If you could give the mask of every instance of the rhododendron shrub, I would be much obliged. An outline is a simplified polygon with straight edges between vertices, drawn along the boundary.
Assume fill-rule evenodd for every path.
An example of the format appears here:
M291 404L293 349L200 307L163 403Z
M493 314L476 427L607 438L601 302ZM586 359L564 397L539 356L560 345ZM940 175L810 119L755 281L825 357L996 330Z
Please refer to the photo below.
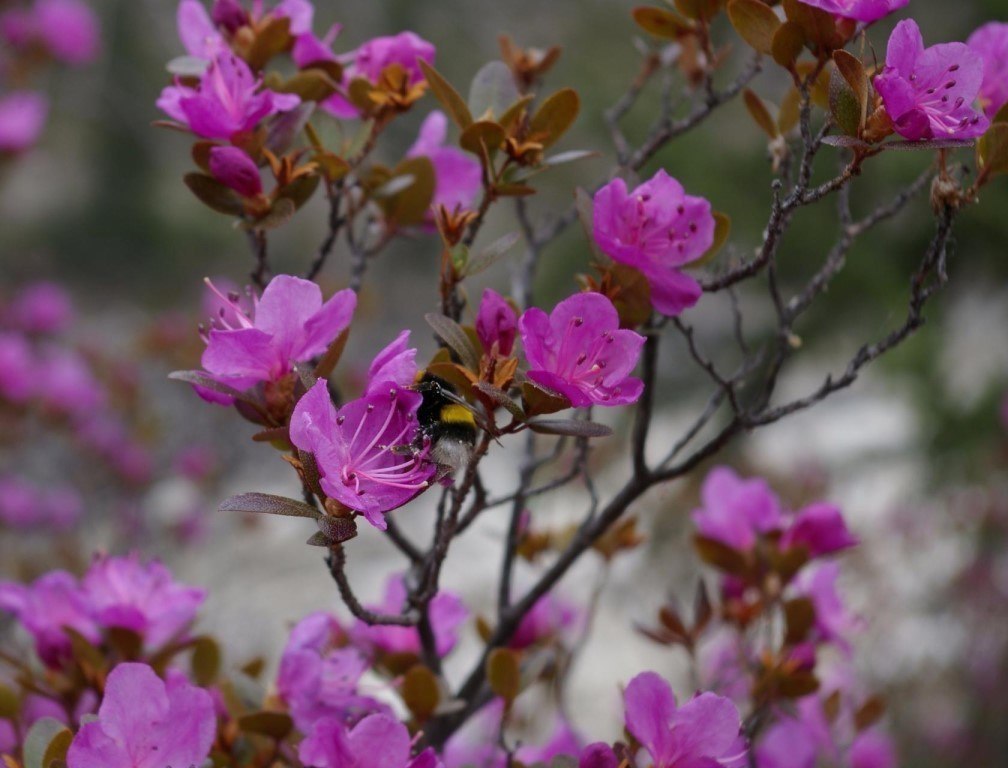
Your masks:
M832 499L783 492L781 479L748 475L728 466L731 444L854 385L865 369L921 329L926 306L949 278L949 246L959 215L1008 169L1004 24L990 22L964 41L926 41L908 0L710 0L636 7L623 32L638 35L643 66L604 118L615 146L580 148L571 137L592 81L552 84L559 49L524 49L502 36L500 54L463 83L441 71L454 54L405 29L362 40L351 16L324 30L310 0L180 0L173 45L150 139L188 151L179 175L200 214L248 244L251 256L228 276L206 279L203 322L154 328L145 342L174 363L189 421L211 420L223 439L283 472L284 491L249 473L227 499L213 488L212 448L187 444L166 455L145 449L114 364L78 340L73 306L57 285L31 285L0 303L0 412L6 423L61 432L141 490L164 472L216 494L220 520L273 515L302 536L334 603L298 618L275 659L236 659L199 625L208 587L180 583L166 566L126 547L82 562L83 530L64 569L23 562L23 578L0 581L0 608L12 630L0 655L0 756L12 768L160 768L186 766L325 768L817 768L893 768L899 763L880 697L860 671L858 637L869 623L848 601L847 581L866 535ZM691 666L688 687L657 667L610 675L607 688L621 717L586 723L568 689L580 651L600 627L599 596L616 563L667 528L645 522L647 505L684 525L700 565L689 579L693 608L633 585L634 608L657 617L618 629ZM908 269L906 302L869 308L885 318L836 371L803 349L818 327L809 321L860 239L915 205L933 221L892 269ZM732 232L732 215L709 178L690 179L661 151L689 132L702 136L711 117L737 100L753 119L731 126L740 144L766 133L766 187L748 196L769 211L758 235ZM17 52L79 65L95 55L98 31L76 1L4 5L0 35ZM0 526L18 531L84 529L90 503L67 477L34 480L5 466L0 476ZM0 91L0 150L5 158L31 147L46 117L43 98ZM470 528L486 521L496 551L461 593L447 585ZM404 305L371 268L399 243L413 258ZM788 246L795 221L830 214L838 220L811 252ZM369 540L389 543L399 562L374 564L382 577L362 585L347 562L370 557ZM916 181L889 192L882 157L897 150L919 169ZM537 196L547 175L577 177L559 210ZM586 273L566 273L550 251L569 232ZM283 231L325 229L311 254L294 253ZM731 349L708 345L710 318L731 318ZM573 572L600 574L594 594L578 599ZM633 108L658 112L646 134L627 127ZM681 594L683 561L652 579ZM404 318L372 338L365 326L386 317ZM556 500L571 522L558 524L542 508ZM484 285L507 263L510 288ZM234 548L236 534L215 540L215 554ZM258 606L279 622L280 605Z

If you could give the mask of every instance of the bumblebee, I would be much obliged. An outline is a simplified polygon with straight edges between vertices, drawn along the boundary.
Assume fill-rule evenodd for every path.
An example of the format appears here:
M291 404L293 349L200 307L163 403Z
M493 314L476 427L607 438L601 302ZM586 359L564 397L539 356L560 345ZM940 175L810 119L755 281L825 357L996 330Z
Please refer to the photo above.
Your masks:
M477 424L472 407L459 396L454 386L447 381L425 371L420 371L413 389L422 394L422 402L417 412L421 439L430 442L430 458L439 468L438 479L453 475L461 468L467 465L475 446L477 434Z

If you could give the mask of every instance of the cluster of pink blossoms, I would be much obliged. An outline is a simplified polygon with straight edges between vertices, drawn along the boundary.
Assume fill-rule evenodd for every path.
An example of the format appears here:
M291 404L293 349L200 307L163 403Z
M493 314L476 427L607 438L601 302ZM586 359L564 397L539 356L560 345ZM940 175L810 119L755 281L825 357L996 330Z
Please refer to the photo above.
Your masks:
M2 81L4 74L14 70L17 58L22 57L25 63L18 65L26 70L39 64L39 52L54 62L77 67L91 62L99 54L100 32L97 18L89 5L81 0L33 0L25 3L17 2L6 4L0 10L0 40L8 49L0 52L0 155L21 153L35 144L45 126L49 109L48 100L42 92L22 89L8 90Z

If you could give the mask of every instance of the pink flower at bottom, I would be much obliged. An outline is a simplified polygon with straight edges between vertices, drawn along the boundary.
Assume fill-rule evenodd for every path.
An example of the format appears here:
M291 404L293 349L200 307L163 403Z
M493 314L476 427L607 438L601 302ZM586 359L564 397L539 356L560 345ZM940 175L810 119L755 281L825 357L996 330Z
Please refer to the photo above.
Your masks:
M38 140L44 128L48 112L48 103L43 95L31 91L15 91L0 97L0 153L19 153L31 148Z
M744 765L747 752L740 734L741 720L736 706L729 700L711 693L702 693L678 708L670 685L656 673L644 672L632 679L625 690L625 725L650 755L655 768L712 768Z
M147 664L123 663L114 668L108 677L103 701L98 711L98 719L83 725L72 741L67 756L67 768L165 768L169 766L187 767L201 764L209 753L216 734L216 718L210 694L178 677L172 677L166 685Z
M590 405L615 406L636 402L643 392L643 381L629 375L637 364L645 338L632 330L620 329L618 313L610 300L599 293L579 293L560 302L549 315L535 307L526 310L519 320L519 327L529 366L528 376L535 382L568 398L574 407L585 407Z
M333 718L325 718L317 722L298 748L298 756L302 762L315 768L443 768L443 764L429 748L415 758L411 757L412 740L406 726L386 714L375 714L365 718L349 731L344 724Z

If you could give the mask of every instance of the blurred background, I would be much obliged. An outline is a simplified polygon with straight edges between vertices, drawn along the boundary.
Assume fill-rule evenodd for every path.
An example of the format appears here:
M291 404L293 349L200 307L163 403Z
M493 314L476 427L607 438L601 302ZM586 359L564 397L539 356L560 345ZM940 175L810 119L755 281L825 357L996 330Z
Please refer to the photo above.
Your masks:
M34 443L7 432L0 439L0 476L16 473L36 485L81 488L86 526L45 536L0 523L0 576L32 576L48 558L83 563L94 548L142 547L171 563L179 578L211 588L204 624L220 635L236 658L277 654L290 622L315 609L336 609L336 595L317 551L302 546L310 532L295 521L224 520L214 505L231 492L258 490L297 495L292 476L277 454L248 440L255 429L164 378L171 369L198 367L203 275L223 276L242 284L253 264L243 235L193 198L180 179L192 166L186 137L150 125L160 117L153 103L168 79L164 62L180 54L170 0L95 0L102 24L101 56L87 67L55 70L41 86L51 98L50 122L34 150L0 163L0 292L10 300L23 285L49 279L68 289L75 308L70 336L118 387L135 452L110 457L104 470L82 459L76 444ZM865 543L848 561L845 588L869 626L855 641L862 670L890 700L889 717L907 765L1002 764L1008 753L1004 683L1008 682L1008 507L1005 393L1008 388L1007 181L1001 180L959 218L950 259L951 284L928 308L926 328L871 370L850 392L747 439L720 460L770 477L794 505L815 496L839 502ZM535 221L567 205L574 185L588 186L609 170L613 149L601 113L624 92L641 59L629 3L615 0L439 0L379 0L369 3L317 2L316 30L343 23L336 50L350 50L368 38L410 29L437 45L439 71L463 85L484 62L498 57L497 35L507 32L522 46L564 47L547 87L574 86L583 98L582 116L562 147L599 150L600 156L547 174L530 206ZM618 722L616 684L647 667L663 670L688 693L687 660L632 633L630 624L648 619L668 591L691 595L700 566L690 551L688 514L706 467L693 480L653 493L636 510L649 541L605 574L588 562L562 584L572 600L586 600L604 575L601 610L572 682L575 721L600 738ZM925 195L855 248L842 275L799 328L803 355L784 383L785 392L801 393L841 366L860 344L901 320L910 273L931 235L932 220ZM732 249L741 254L757 244L768 211L770 175L764 136L737 102L659 154L642 176L662 167L733 218ZM400 241L369 272L347 360L363 361L401 328L411 327L422 356L433 351L421 319L436 303L437 239L431 236ZM675 338L663 349L662 410L655 443L672 442L709 394ZM492 572L481 564L496 552L507 521L488 516L449 557L446 579L477 607L493 593ZM927 42L963 40L985 20L1008 20L1006 0L910 0ZM785 284L806 278L827 249L836 225L829 203L799 217L780 255ZM324 234L324 201L318 198L270 240L275 269L302 272ZM544 307L575 288L570 275L587 270L590 254L576 225L545 254L535 300ZM854 208L865 211L913 179L929 159L914 153L888 153L855 185ZM394 553L367 530L351 548L351 575L366 597L376 598ZM711 300L690 315L714 355L731 344L729 305ZM432 99L394 126L381 151L390 166L407 150ZM532 510L546 522L576 519L583 497L573 493L544 497ZM631 141L642 139L657 111L658 89L646 92L624 124ZM337 252L321 278L330 289L347 284L347 256ZM768 309L763 293L742 296L756 337ZM491 214L486 241L517 228L505 204ZM400 518L417 535L429 529L430 511L422 500ZM469 295L487 285L509 288L507 260L478 278ZM786 84L765 74L752 87L769 102L779 102ZM489 464L506 490L513 464L505 448ZM891 21L871 33L880 61ZM476 646L474 639L454 661L460 671Z

